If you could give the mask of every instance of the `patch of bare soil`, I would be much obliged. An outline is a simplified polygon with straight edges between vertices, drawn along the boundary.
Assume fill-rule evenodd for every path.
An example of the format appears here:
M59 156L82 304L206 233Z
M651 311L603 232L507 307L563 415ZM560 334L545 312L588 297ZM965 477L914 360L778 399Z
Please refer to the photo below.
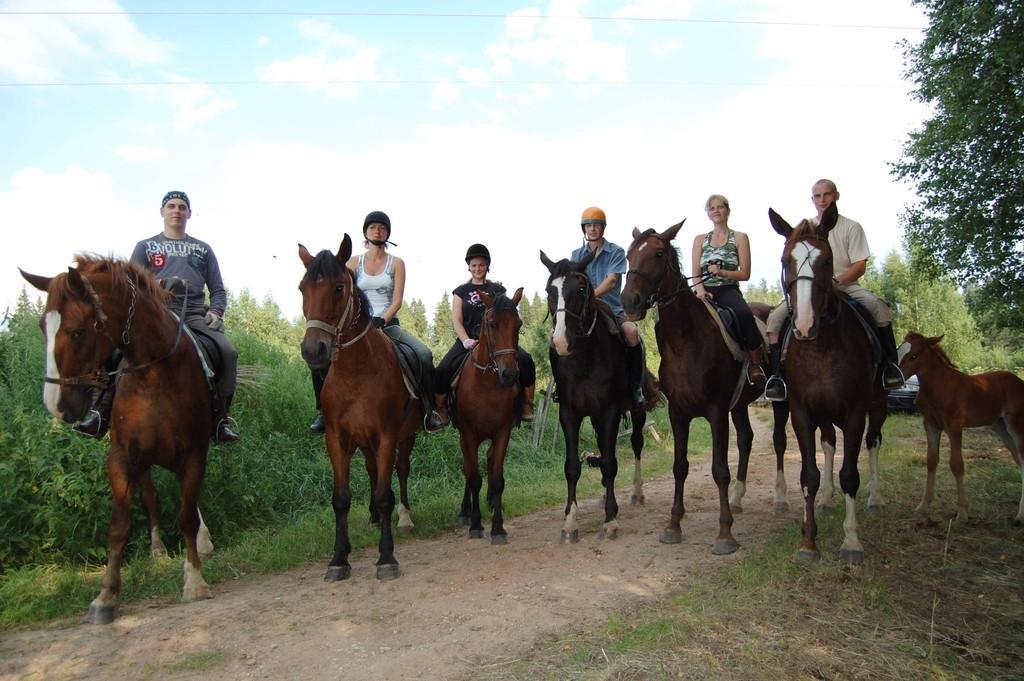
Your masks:
M769 429L754 417L755 439L743 513L736 516L734 534L742 548L732 556L716 557L710 551L717 532L717 496L707 460L691 466L686 488L687 509L681 545L661 545L657 538L672 505L672 474L647 482L645 506L629 506L630 458L619 464L620 531L617 540L599 540L603 511L597 498L581 503L581 542L559 545L562 508L552 508L506 521L510 544L493 547L488 540L468 540L464 528L432 540L400 539L396 550L403 576L395 581L379 583L374 576L375 549L353 554L353 578L342 583L323 583L326 561L273 576L215 585L213 601L170 605L130 604L111 626L86 625L6 634L0 648L0 678L35 680L135 678L158 679L458 679L471 677L477 668L503 666L550 637L603 622L607 616L650 602L739 558L780 525L799 518L798 457L791 451L786 463L791 512L773 516L774 457ZM586 468L583 475L599 475Z

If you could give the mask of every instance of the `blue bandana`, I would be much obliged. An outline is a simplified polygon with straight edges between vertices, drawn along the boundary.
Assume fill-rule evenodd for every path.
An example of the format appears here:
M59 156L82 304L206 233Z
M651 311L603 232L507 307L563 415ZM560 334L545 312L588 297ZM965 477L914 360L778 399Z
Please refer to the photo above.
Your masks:
M167 192L162 199L161 208L163 208L171 199L180 199L185 202L186 206L191 209L189 198L185 192L173 190Z

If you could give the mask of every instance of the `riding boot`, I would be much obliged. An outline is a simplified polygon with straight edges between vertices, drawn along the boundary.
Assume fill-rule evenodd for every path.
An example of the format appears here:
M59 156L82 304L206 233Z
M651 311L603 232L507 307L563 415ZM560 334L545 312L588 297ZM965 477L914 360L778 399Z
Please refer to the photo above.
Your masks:
M884 357L882 373L882 387L887 391L900 388L905 385L905 379L898 365L898 357L892 324L875 327L882 347Z
M315 401L317 410L317 414L314 420L309 424L309 431L318 434L323 434L325 431L325 427L322 409L321 410L320 394L326 378L326 370L311 369L311 374Z
M437 408L437 396L435 392L437 380L437 373L432 364L421 370L420 381L418 386L424 413L423 425L425 432L434 433L438 432L448 425L449 421L446 408Z
M631 347L627 346L627 367L631 390L631 395L633 403L638 406L645 404L646 400L643 390L644 366L643 348L641 344Z
M551 401L559 404L560 398L558 391L558 380L557 376L558 356L554 349L549 347L549 360L551 369L552 383L552 388Z
M534 406L535 384L532 384L524 387L523 392L524 400L521 412L521 420L527 422L532 422L535 417Z
M323 434L325 431L325 424L322 410L317 412L315 419L309 424L309 431L316 434Z
M760 390L765 386L767 379L763 368L764 350L763 345L758 345L758 347L749 351L749 361L747 369L747 381Z
M785 401L787 398L787 388L782 376L781 343L772 343L770 346L770 358L772 374L770 378L766 381L764 396L768 401Z
M216 423L213 440L215 444L230 443L238 441L241 437L229 428L229 423L235 421L228 415L233 398L233 394L221 399L224 407L217 412L219 417Z
M115 388L113 384L108 388L100 392L86 417L72 426L73 432L100 439L109 431L112 405L115 394Z

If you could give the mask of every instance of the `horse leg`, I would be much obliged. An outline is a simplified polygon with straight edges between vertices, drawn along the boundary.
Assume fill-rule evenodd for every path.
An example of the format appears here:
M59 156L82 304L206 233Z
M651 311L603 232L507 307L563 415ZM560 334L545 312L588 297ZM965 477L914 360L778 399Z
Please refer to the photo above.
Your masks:
M930 512L930 507L934 498L936 471L939 459L939 450L942 432L939 426L925 419L924 425L927 441L927 449L926 462L927 468L926 483L923 497L916 510L927 522Z
M565 452L564 473L567 485L567 498L564 521L560 536L560 543L570 542L576 544L579 540L578 507L576 499L576 490L582 467L578 452L579 446L579 432L582 419L563 406L559 411L559 418L565 442Z
M1024 415L1012 414L1007 418L1000 418L993 427L1011 454L1012 458L1020 473L1022 484L1021 496L1017 514L1013 520L1015 525L1024 524L1024 459L1022 455L1021 440L1024 435Z
M411 508L408 496L408 480L411 468L411 454L415 441L415 434L399 443L398 448L398 456L396 462L396 469L399 481L400 490L397 529L402 533L408 533L415 529L411 514Z
M151 545L150 552L152 558L157 559L166 558L168 554L165 546L161 538L158 522L159 518L157 493L149 472L151 471L147 470L139 476L140 497L147 515L149 527Z
M348 519L352 498L350 486L350 465L354 447L348 437L334 431L333 420L329 420L326 436L327 449L331 462L333 479L332 505L336 521L336 533L334 551L324 578L328 582L344 580L351 576L351 566L348 560L351 549L348 528ZM367 464L368 471L371 466Z
M669 407L674 443L674 461L673 465L674 485L674 499L670 519L658 538L661 543L672 544L682 543L682 537L680 524L685 513L684 500L684 486L689 467L687 453L689 432L691 417L677 409L670 402Z
M619 415L613 410L609 410L600 416L597 432L599 449L601 453L601 462L602 484L605 490L605 520L600 533L601 538L616 539L618 532L618 525L617 520L618 506L614 490L614 486L618 465L615 451L618 431ZM635 433L637 428L634 422L633 427Z
M630 500L631 505L643 505L645 501L641 465L641 459L644 442L643 430L646 423L646 412L641 408L634 408L631 413L633 428L630 438L631 445L634 456L634 467L633 490Z
M214 546L209 529L204 520L201 511L197 504L197 512L199 520L199 526L197 534L197 550L201 559L207 559L214 553Z
M834 461L836 449L836 432L832 423L820 427L820 437L823 454L823 464L824 468L822 476L824 480L824 488L817 500L818 507L822 509L829 509L833 505L835 489L833 479ZM847 436L844 431L844 438Z
M382 432L378 446L377 479L373 492L374 500L380 521L379 555L376 574L378 580L388 580L400 577L399 564L394 555L394 540L391 525L391 517L395 504L395 498L392 487L392 473L397 445L394 435Z
M816 545L817 526L815 516L815 498L819 489L821 478L816 459L814 429L805 413L801 409L791 412L793 427L801 453L801 466L800 481L802 494L804 501L804 517L802 527L802 537L796 557L796 562L806 564L818 561L820 554Z
M864 561L864 551L858 536L859 528L856 517L856 497L860 482L858 466L861 438L864 434L865 422L865 413L853 413L848 416L844 430L844 454L839 475L840 485L845 500L844 539L840 549L840 561L854 565Z
M511 434L511 424L494 437L488 453L488 502L492 510L491 529L490 535L492 544L507 544L507 533L503 525L502 501L505 482L503 471L508 444Z
M736 432L738 450L739 454L736 480L729 499L729 505L732 513L741 513L743 509L742 501L745 494L745 485L749 460L753 439L753 431L750 423L747 405L733 409L731 413L733 422Z
M780 401L772 401L774 421L773 430L773 444L776 457L776 478L773 501L773 513L784 513L789 511L789 505L786 499L787 489L784 471L784 457L787 445L786 425L789 418L789 409L788 402Z
M463 455L463 470L465 481L464 506L463 510L468 512L469 538L482 538L484 534L479 496L482 485L482 479L479 467L479 448L480 442L475 433L471 433L469 428L464 428L460 431L460 444ZM464 507L468 500L469 505L468 510Z
M719 532L714 544L712 554L717 555L728 555L738 550L738 544L732 534L733 518L728 498L730 475L728 459L729 439L729 431L728 414L725 408L712 405L708 410L708 419L711 425L712 437L712 475L718 489L719 503Z
M365 469L368 475L369 489L372 491L377 478L376 465L376 452L368 448L361 448L363 455ZM380 521L374 501L372 492L370 493L368 502L369 524L370 527L376 529L380 527Z
M885 507L885 501L881 493L879 453L882 442L882 434L881 430L887 415L887 407L883 398L876 401L869 406L867 417L867 433L865 439L865 446L867 447L869 464L868 509L869 513L879 513Z
M112 495L112 511L108 534L108 558L99 595L91 602L85 621L94 624L110 624L118 615L119 598L121 586L120 568L124 549L130 533L131 525L130 509L132 498L132 484L128 477L125 457L112 446L107 458L107 473Z
M201 571L202 566L197 544L197 539L200 523L197 501L205 470L205 452L195 452L187 458L181 477L181 501L179 511L178 524L186 543L186 556L183 562L184 582L182 600L187 602L202 599L212 598L210 588L203 578Z
M957 508L956 521L961 522L968 520L968 504L964 484L964 472L965 468L962 453L962 427L958 424L950 424L947 432L950 444L950 456L949 465L956 482Z

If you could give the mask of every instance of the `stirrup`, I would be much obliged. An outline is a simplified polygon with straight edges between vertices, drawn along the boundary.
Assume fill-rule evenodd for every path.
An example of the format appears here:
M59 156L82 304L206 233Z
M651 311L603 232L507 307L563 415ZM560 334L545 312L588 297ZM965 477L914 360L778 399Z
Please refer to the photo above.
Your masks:
M104 420L102 414L96 409L92 408L87 413L86 417L72 425L72 431L85 436L100 439L104 436L109 429L109 423ZM85 424L94 418L95 429L85 429Z
M904 387L906 382L903 373L895 363L887 362L882 371L882 382L883 388L887 391Z
M786 401L788 397L788 389L785 382L781 376L774 374L767 380L765 387L764 396L768 401L779 402ZM781 395L777 392L780 385L781 387Z
M233 417L228 416L218 420L214 428L213 439L214 444L225 444L238 441L241 438L232 430L231 425L234 425L237 429L237 423ZM220 437L222 429L226 430L230 437L222 439Z
M435 409L424 415L423 422L424 430L429 433L436 433L442 431L448 424ZM431 420L431 416L435 418L438 425L432 428L429 424Z

